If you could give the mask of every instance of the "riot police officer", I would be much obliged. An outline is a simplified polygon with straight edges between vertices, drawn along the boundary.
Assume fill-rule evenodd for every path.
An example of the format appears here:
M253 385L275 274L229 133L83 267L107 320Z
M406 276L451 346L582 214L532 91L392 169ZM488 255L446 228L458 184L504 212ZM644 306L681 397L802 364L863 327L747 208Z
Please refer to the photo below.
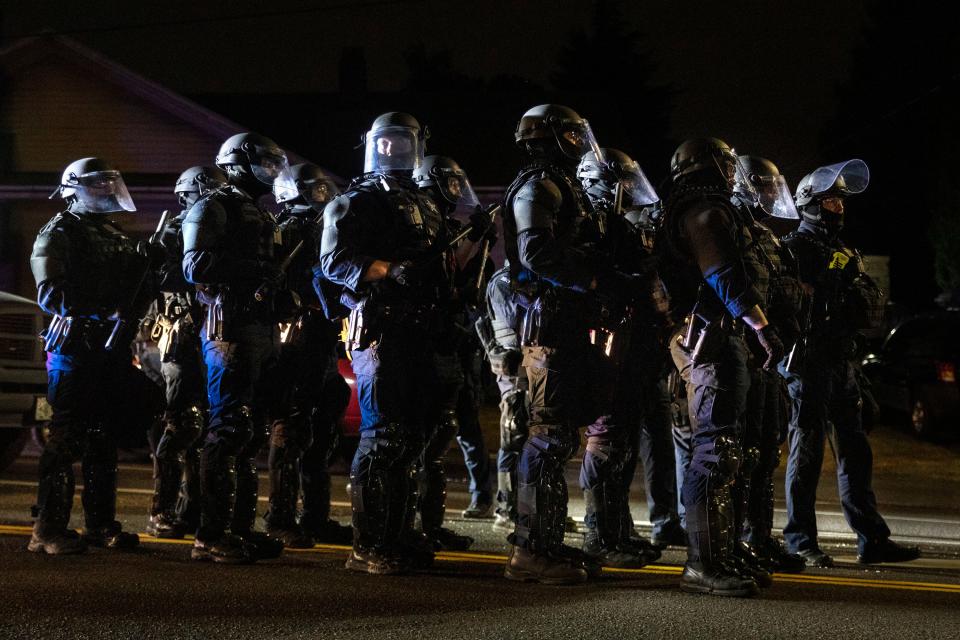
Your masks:
M458 210L472 212L470 231L457 249L448 275L452 294L450 303L442 318L442 327L437 336L434 363L437 382L432 400L434 404L431 429L427 434L426 445L421 460L421 475L419 501L422 529L437 549L466 550L474 540L442 526L445 512L446 484L444 457L460 431L460 414L470 410L463 404L473 404L472 399L463 397L474 389L465 389L475 343L469 319L469 298L477 298L469 289L476 279L461 278L461 263L467 263L469 254L491 226L489 219L479 208L479 202L466 174L456 161L444 156L430 155L413 172L414 181L437 205L449 230L448 235L456 235L462 224L452 216ZM474 492L488 480L482 478L474 481ZM488 475L485 460L480 464L479 475Z
M675 310L687 316L683 327L670 342L671 355L686 385L693 432L692 458L684 476L681 497L686 513L688 556L680 583L684 591L730 596L748 596L757 593L757 582L733 563L732 518L729 487L736 478L740 461L738 426L744 411L749 382L744 330L753 333L767 355L763 365L769 369L783 356L783 346L761 307L762 301L742 262L752 240L731 200L738 158L724 141L707 138L688 140L679 146L671 160L673 187L664 212L664 252L666 263L660 274L667 279Z
M255 133L240 133L225 140L216 157L216 165L226 172L229 184L201 197L190 209L182 226L184 248L183 271L187 281L196 285L205 313L202 337L209 405L209 423L200 456L201 518L191 555L193 559L229 563L241 563L278 555L283 545L253 530L256 513L258 481L254 457L268 437L263 398L256 398L264 372L276 362L282 277L275 252L279 231L273 216L258 205L256 200L270 192L274 180L287 165L285 153L271 140Z
M581 582L599 571L599 565L580 551L563 544L567 497L564 467L578 446L578 426L591 423L594 434L606 428L605 416L600 416L593 401L604 393L601 369L608 369L601 344L590 339L601 327L596 292L618 293L633 288L633 279L612 268L604 268L597 253L600 230L597 217L574 172L582 155L591 149L601 156L588 122L566 106L547 104L528 109L519 122L514 139L525 155L525 164L505 194L505 247L509 261L512 286L529 288L533 301L527 311L521 338L529 389L529 435L523 447L518 469L517 524L510 540L513 546L504 574L508 579L557 584Z
M124 531L115 517L117 473L116 438L121 427L129 428L139 422L144 429L158 417L163 405L160 390L132 365L130 344L155 290L150 271L157 252L133 242L109 217L111 213L136 210L120 173L101 158L80 158L66 167L56 192L67 204L66 210L53 217L38 233L30 260L41 308L54 316L44 335L48 375L48 399L53 410L50 433L40 458L36 521L28 550L51 554L81 553L90 545L123 550L138 546L138 535ZM74 492L73 462L82 462L84 527L82 537L68 527Z
M732 488L738 541L750 546L741 552L756 554L767 569L788 572L802 571L806 563L803 558L787 552L772 534L774 507L774 473L780 462L780 439L785 417L781 415L781 397L782 380L778 373L760 367L766 356L755 340L747 340L750 348L750 387L742 429L743 460L740 473ZM764 300L764 307L770 321L778 328L785 344L794 344L799 334L798 318L802 293L793 256L764 222L770 218L799 219L785 179L772 161L755 156L740 156L739 173L734 189L736 198L746 213L743 219L749 227L755 250L748 253L745 262L754 277L754 283Z
M449 293L447 240L443 217L434 201L411 180L412 171L422 164L428 131L410 114L390 112L377 117L364 137L365 153L364 173L326 207L319 259L323 276L345 289L344 297L353 307L349 320L347 349L351 352L361 411L361 440L351 468L354 544L346 568L376 574L393 574L432 564L434 550L425 536L413 534L410 507L415 497L413 467L424 448L428 418L423 400L434 393L433 345L440 320L440 304Z
M179 215L166 223L159 239L168 256L160 272L160 289L163 294L153 333L157 338L161 362L160 369L166 392L166 407L163 417L164 428L157 442L152 443L154 467L154 495L146 533L161 538L181 538L199 525L199 439L206 422L206 403L200 346L201 307L196 298L194 287L185 281L182 270L183 248L181 228L188 211L199 198L226 185L228 177L217 167L195 166L183 171L173 188L183 209Z
M592 479L586 473L580 477L592 485L585 488L587 508L585 550L608 557L629 552L631 547L639 547L633 555L647 555L649 560L660 556L650 550L650 542L636 534L629 508L629 490L638 458L643 458L652 533L658 546L683 540L676 508L674 456L670 435L669 399L666 393L665 379L669 360L664 344L667 318L648 301L631 304L631 319L623 328L629 332L629 342L611 382L616 388L613 398L614 422L622 425L624 435L610 429L597 435L594 447L588 447L584 468L595 466L598 474ZM636 161L620 150L605 148L601 160L589 151L581 160L577 173L593 205L604 217L607 251L614 267L629 274L654 270L653 240L655 235L649 216L660 208L659 198ZM593 452L603 450L603 458ZM664 297L662 311L666 311Z
M832 558L819 548L815 512L816 489L821 469L826 435L829 429L835 454L842 511L858 537L858 561L862 563L907 561L919 557L918 548L900 546L889 539L890 531L878 510L871 485L872 452L861 422L861 392L855 368L863 329L868 327L879 308L881 292L865 272L861 255L846 245L839 236L843 227L846 197L863 191L869 182L869 167L860 159L821 167L803 178L797 186L795 201L803 220L798 229L782 238L798 260L801 281L811 292L805 303L802 326L803 336L783 369L794 406L789 427L789 452L786 477L787 519L784 535L788 549L816 566L832 566Z
M267 532L292 548L310 548L316 542L347 545L353 536L351 530L330 518L330 489L329 460L339 440L339 419L349 401L350 391L338 369L339 322L347 313L339 301L339 291L322 278L314 279L314 270L322 227L321 218L325 205L340 192L333 180L313 163L295 164L278 177L273 186L275 200L284 207L278 219L283 239L288 287L300 296L301 305L296 315L284 325L281 337L280 360L272 384L276 398L270 443L269 465L271 485L269 510L265 517ZM298 522L296 505L302 489L303 510Z

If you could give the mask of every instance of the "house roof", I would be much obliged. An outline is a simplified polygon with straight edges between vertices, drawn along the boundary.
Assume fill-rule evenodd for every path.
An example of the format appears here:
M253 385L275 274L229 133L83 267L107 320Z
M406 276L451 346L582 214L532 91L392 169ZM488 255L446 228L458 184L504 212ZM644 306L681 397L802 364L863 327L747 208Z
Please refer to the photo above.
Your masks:
M112 83L131 95L141 99L157 109L220 140L249 129L129 69L69 37L58 35L42 35L20 39L0 50L0 72L12 76L50 58L61 58L75 65L88 68L91 76ZM287 150L290 164L307 161L297 153ZM333 175L337 181L342 181L341 177Z

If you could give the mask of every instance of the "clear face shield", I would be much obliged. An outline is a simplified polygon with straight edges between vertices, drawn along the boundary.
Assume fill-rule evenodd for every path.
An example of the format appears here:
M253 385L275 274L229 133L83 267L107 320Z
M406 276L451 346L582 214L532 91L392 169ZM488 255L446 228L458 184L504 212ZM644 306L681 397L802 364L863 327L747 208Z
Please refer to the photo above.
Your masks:
M76 180L74 187L78 205L85 211L91 213L108 213L124 211L133 212L136 208L122 177L118 171L97 171L70 178Z
M587 152L592 152L597 161L602 162L604 158L602 150L595 137L589 124L585 119L575 123L561 125L556 131L557 141L562 151L569 157L579 161Z
M326 180L309 180L298 185L292 174L292 170L288 167L279 174L273 184L273 193L277 204L293 201L300 197L309 206L319 212L323 210L324 206L336 195L335 190Z
M439 170L439 175L435 177L440 192L445 199L456 207L455 211L469 213L473 211L479 205L479 201L465 172L446 168Z
M658 202L660 198L640 167L636 165L630 167L628 173L619 182L623 195L623 208L641 209Z
M852 159L847 161L819 168L810 175L810 194L814 196L834 190L838 195L846 196L857 194L862 192L868 187L870 174L867 164L863 161L858 159Z
M738 161L735 188L735 192L745 197L758 206L768 215L780 218L791 219L799 219L792 194L784 176L780 175L772 176L748 175L742 163Z
M249 153L251 171L256 179L265 184L272 186L281 173L290 168L286 156L281 151L279 154L277 149L254 146L253 154Z
M410 173L421 165L424 157L425 146L418 130L402 126L388 126L370 130L364 137L365 147L364 173L388 173L403 172Z
M275 199L278 204L292 200L299 196L299 190L293 178L291 170L287 168L278 175L273 183L272 188Z

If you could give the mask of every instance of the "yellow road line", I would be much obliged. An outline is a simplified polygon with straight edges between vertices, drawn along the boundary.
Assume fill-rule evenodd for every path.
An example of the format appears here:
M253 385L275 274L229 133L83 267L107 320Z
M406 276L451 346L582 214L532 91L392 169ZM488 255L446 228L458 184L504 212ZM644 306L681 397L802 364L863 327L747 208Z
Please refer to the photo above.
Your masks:
M774 574L775 583L786 583L854 587L876 589L953 593L960 594L960 584L854 578L823 575L789 574ZM441 552L436 555L438 561L457 563L462 562L487 565L502 565L508 559L505 555L486 553L456 552ZM625 569L605 568L603 573L624 575L633 574L662 575L678 575L683 571L681 566L655 564L639 569ZM329 555L349 552L350 547L345 545L319 544L310 549L286 549L287 552L320 554ZM188 545L192 544L192 539L159 539L140 532L141 541L150 544L169 544ZM13 525L0 525L0 535L29 535L33 529L29 526Z

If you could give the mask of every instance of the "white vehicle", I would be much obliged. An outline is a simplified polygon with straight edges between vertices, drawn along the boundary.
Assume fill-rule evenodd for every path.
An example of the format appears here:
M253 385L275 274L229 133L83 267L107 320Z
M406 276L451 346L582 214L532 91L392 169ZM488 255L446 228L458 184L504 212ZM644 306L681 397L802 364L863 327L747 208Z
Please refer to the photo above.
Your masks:
M32 300L0 291L0 471L5 468L16 459L30 436L31 429L49 420L52 413L46 397L47 388L46 357L39 335L44 327L45 319L38 305Z

